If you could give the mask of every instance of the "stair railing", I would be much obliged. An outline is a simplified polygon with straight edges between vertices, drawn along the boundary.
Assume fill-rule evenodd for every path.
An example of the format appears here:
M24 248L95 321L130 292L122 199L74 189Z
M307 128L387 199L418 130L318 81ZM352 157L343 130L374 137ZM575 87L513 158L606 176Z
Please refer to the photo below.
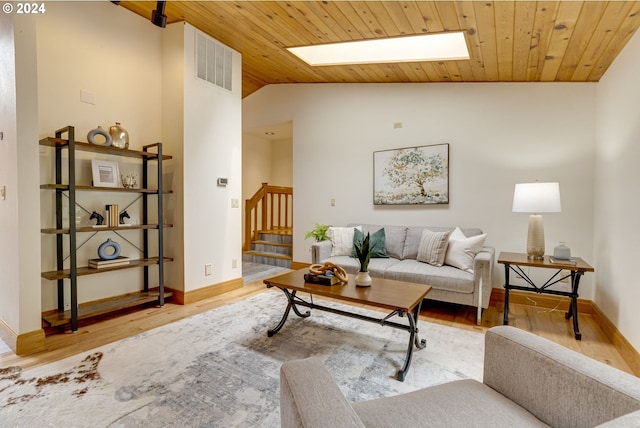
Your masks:
M257 239L260 231L271 230L288 229L292 229L293 211L293 187L271 186L263 182L261 188L249 199L245 200L245 229L243 250L248 252L251 248L251 241Z

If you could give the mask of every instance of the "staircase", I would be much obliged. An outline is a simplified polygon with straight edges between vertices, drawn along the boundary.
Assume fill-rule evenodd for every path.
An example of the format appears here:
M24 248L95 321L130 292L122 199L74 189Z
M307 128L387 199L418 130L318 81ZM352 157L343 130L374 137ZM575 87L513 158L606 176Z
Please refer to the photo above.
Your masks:
M292 254L292 229L277 229L273 230L258 231L258 239L251 241L251 249L243 252L243 261L275 266L287 268L291 268Z

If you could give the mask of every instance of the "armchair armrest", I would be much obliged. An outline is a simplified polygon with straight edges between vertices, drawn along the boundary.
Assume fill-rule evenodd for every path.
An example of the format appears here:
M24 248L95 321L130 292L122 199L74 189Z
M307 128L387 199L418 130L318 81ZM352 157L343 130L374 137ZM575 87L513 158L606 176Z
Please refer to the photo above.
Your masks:
M484 383L526 409L547 424L558 427L575 426L592 427L640 409L640 379L622 371L597 361L536 335L508 326L498 326L490 329L485 337Z
M311 247L312 259L312 263L315 264L320 263L325 260L331 257L331 253L332 247L332 243L329 239L325 241L315 242Z
M280 374L280 403L281 427L302 427L309 428L316 427L320 428L329 427L336 428L365 427L319 358L312 357L305 359L285 362L281 367Z

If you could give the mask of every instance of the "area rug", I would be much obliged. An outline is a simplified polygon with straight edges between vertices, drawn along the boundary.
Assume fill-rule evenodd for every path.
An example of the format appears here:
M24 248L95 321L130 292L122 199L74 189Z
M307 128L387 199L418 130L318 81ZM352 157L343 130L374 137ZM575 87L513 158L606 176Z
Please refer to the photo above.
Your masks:
M348 399L358 401L408 392L427 386L463 378L482 379L483 334L420 321L420 335L427 340L427 348L414 351L412 364L404 382L398 382L394 376L403 363L408 341L408 332L315 310L310 318L301 319L292 313L283 329L269 339L266 331L277 324L286 305L286 299L279 290L272 289L252 297L51 364L26 371L14 367L0 369L0 426L122 427L279 427L279 368L284 361L315 356L321 358ZM360 313L372 315L372 311L357 308ZM344 309L342 304L326 303Z

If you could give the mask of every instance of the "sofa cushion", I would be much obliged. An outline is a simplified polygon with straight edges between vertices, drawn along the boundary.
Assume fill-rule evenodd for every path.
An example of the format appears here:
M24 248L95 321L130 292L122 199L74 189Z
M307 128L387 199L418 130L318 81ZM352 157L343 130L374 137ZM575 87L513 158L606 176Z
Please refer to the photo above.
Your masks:
M476 235L477 236L466 237L460 229L456 228L450 235L444 263L448 265L453 266L465 271L473 273L473 262L477 253L481 251L486 239L486 234Z
M408 227L406 233L406 237L401 259L416 259L420 242L422 236L422 232L424 229L428 229L434 232L442 232L444 231L453 232L455 227L438 227L430 226L428 227ZM461 228L462 232L468 237L483 234L482 230L477 228Z
M361 229L366 236L366 232L373 233L383 227L385 231L385 235L386 249L388 256L398 259L401 259L406 237L407 228L404 226L375 225L363 224Z
M435 289L439 289L463 293L472 293L474 290L474 274L449 266L445 265L438 267L434 266L414 260L407 259L388 266L383 276L388 279L419 283L430 285Z
M371 252L371 258L385 258L389 257L386 251L386 245L385 232L384 228L380 228L379 230L371 234L369 244ZM351 257L357 257L355 249L355 245L362 242L365 238L365 234L361 231L357 229L354 229L354 233L353 246L352 250Z
M366 401L356 402L351 405L365 426L369 428L378 427L382 428L408 426L415 426L418 421L424 422L423 426L438 427L542 427L548 426L523 408L487 386L475 380L467 379L451 382L399 395Z
M349 227L330 227L327 231L327 235L332 243L332 247L331 256L350 256L353 247L354 227L361 230L361 226Z
M400 262L398 259L392 258L376 258L370 260L368 269L372 277L384 278L386 269ZM350 274L357 274L360 268L360 264L357 258L353 258L349 256L339 256L335 257L331 257L328 261L332 262L345 269Z
M419 247L417 257L416 256L417 261L424 262L436 266L442 266L445 258L448 242L449 232L434 232L428 229L423 229L421 240Z

